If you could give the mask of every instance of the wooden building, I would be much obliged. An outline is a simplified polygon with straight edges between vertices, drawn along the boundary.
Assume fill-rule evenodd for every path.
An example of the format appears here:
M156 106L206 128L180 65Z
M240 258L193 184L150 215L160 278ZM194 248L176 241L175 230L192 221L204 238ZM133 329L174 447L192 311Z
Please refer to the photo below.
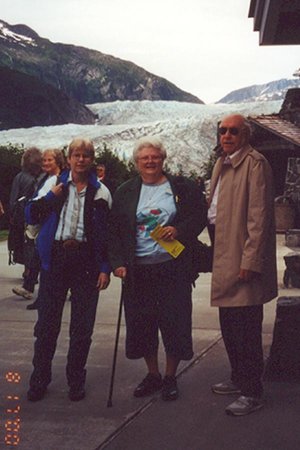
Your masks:
M291 45L300 44L300 0L251 0L249 10L249 17L253 17L254 21L254 31L259 31L259 45Z
M279 114L254 116L249 116L248 119L252 128L252 132L251 143L257 150L261 151L271 164L275 178L276 197L284 194L286 176L289 158L300 158L300 89L290 89L287 93Z

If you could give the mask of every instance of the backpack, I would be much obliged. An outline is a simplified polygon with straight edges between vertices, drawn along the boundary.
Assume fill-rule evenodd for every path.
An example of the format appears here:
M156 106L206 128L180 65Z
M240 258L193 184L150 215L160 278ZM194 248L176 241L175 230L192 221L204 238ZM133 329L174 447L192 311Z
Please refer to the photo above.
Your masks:
M24 245L25 237L24 239L25 225L25 208L27 201L31 198L35 191L38 191L44 183L48 175L44 175L37 183L35 182L32 186L31 192L26 196L21 197L16 200L11 213L8 238L7 244L8 246L9 258L8 265L19 264L24 264Z

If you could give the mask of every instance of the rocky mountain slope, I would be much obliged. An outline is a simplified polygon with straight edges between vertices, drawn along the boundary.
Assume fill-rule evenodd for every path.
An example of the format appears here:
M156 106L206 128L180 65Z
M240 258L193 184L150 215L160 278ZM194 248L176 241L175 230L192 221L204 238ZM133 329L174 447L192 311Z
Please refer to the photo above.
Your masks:
M37 126L58 125L70 123L79 124L94 124L96 116L88 108L81 104L76 100L67 96L64 92L60 91L52 86L44 83L36 78L19 72L2 67L0 67L0 130L15 128L24 128Z
M236 103L247 102L266 101L270 101L283 100L288 89L292 88L296 88L300 87L300 78L295 78L293 79L282 79L264 84L260 85L255 85L235 90L231 92L217 102L218 103Z
M25 25L10 25L0 19L0 66L15 70L37 78L43 82L51 85L83 103L105 102L119 100L172 100L196 103L203 103L200 99L180 89L165 79L152 74L134 64L97 51L77 46L51 42L50 40L40 37L36 32Z

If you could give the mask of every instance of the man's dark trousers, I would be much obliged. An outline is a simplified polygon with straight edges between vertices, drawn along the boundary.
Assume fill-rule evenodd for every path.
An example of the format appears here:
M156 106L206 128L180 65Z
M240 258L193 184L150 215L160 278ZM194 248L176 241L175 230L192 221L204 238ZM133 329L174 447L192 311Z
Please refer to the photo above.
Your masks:
M34 350L33 364L34 368L30 382L31 387L46 386L51 382L51 364L55 352L57 340L60 331L63 309L68 290L71 289L71 316L69 332L70 338L69 349L67 359L66 373L69 386L75 387L84 385L86 374L85 366L90 348L95 319L99 293L96 286L98 274L95 261L89 251L86 243L82 243L78 249L65 249L60 241L54 241L50 271L45 276L43 294L38 312L38 320L34 332L36 339Z
M231 381L241 388L241 395L260 398L263 392L262 379L264 364L263 360L262 337L263 305L252 305L254 306L236 307L219 307L219 316L222 335L231 366Z

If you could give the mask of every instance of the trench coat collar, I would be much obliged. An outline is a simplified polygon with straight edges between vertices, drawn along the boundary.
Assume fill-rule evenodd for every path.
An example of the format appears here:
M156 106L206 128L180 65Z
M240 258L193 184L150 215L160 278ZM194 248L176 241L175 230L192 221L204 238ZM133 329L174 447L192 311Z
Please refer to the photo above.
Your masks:
M224 160L226 156L224 152L218 159L216 163L214 176L211 180L210 197L209 195L208 205L210 205L213 197L214 192L218 182L223 166ZM241 148L241 150L232 158L231 159L231 166L235 169L242 163L249 153L253 150L251 146L248 144Z
M253 150L251 146L249 145L245 145L247 146L242 147L240 152L237 153L231 160L231 164L234 169L238 167L242 163L249 153Z

